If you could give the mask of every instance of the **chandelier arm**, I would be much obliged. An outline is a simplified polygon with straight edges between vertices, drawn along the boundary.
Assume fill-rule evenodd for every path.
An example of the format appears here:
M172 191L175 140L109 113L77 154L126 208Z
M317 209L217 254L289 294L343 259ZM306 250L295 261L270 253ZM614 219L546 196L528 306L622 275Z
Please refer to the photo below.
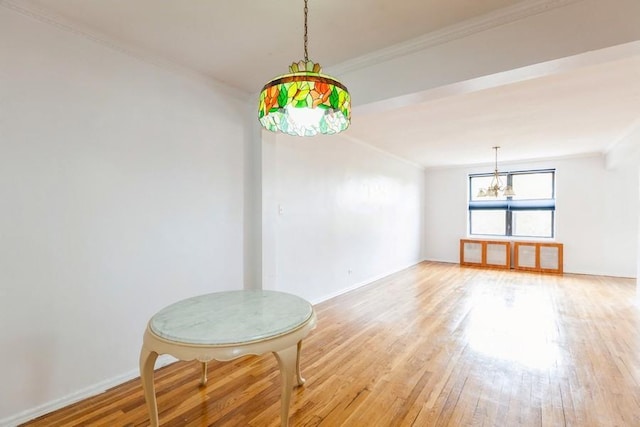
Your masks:
M494 171L491 177L491 180L486 189L481 187L476 197L484 197L491 196L496 197L499 191L505 191L504 197L511 197L516 196L512 186L509 183L509 178L507 177L506 185L501 178L498 168L497 159L499 146L493 146L495 158Z

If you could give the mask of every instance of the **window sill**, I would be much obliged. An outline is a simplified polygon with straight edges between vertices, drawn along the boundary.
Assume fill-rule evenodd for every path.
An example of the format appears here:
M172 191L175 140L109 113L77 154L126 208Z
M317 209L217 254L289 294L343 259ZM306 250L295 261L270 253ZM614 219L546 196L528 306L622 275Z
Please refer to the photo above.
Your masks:
M545 238L547 237L539 237L517 236L507 236L485 235L469 235L468 233L466 239L471 239L484 240L507 241L517 242L518 241L544 242L550 242L548 243L556 242L556 237Z

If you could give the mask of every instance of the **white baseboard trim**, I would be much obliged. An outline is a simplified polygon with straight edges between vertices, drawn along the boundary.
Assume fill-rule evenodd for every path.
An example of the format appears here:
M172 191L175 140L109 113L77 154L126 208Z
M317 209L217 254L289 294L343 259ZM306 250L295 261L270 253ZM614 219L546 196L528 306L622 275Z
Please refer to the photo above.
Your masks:
M429 262L434 262L452 264L458 264L459 262L459 260L444 259L436 258L427 258L429 259L425 259L422 261Z
M414 266L422 262L424 260L419 260L385 273L371 277L365 280L343 289L339 290L318 298L309 301L314 305L328 300L369 284L393 274Z
M62 408L82 400L99 394L109 389L139 376L139 369L134 369L125 373L98 383L63 397L3 419L0 419L0 427L13 427ZM383 278L418 264L424 260L418 260L379 275L373 276L346 288L340 290L326 295L311 301L313 304L317 304L374 282ZM157 369L177 361L178 360L169 355L162 355L158 357L155 365Z
M58 399L46 403L0 420L0 427L15 427L19 425L82 400L99 394L113 387L140 376L139 369L134 369L127 372L85 388ZM157 369L172 363L178 360L169 355L162 355L158 357L155 365Z

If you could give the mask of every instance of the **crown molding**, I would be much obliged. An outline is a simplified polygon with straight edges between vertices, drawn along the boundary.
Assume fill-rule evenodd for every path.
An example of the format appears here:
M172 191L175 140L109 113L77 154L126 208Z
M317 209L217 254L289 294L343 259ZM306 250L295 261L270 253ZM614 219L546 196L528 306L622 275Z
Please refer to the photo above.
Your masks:
M608 155L628 143L629 140L636 134L640 135L640 116L635 121L622 131L619 137L611 142L604 150L604 154Z
M615 169L624 165L633 165L636 167L640 167L640 117L622 132L620 137L615 140L608 146L604 152L605 162L606 169Z
M413 167L421 171L425 170L424 166L420 164L382 149L376 146L366 142L358 138L349 135L348 131L341 133L335 136L343 138L352 143L358 145L363 146L369 149L392 159Z
M518 160L500 161L500 169L503 170L514 169L512 170L520 169L528 165L537 165L551 162L566 161L593 158L597 158L601 160L605 157L602 152L592 152L579 153L555 156L547 157L537 157ZM494 168L494 162L483 162L481 163L458 164L437 166L430 166L425 168L425 173L451 170L474 170L480 168Z
M512 6L500 9L484 15L464 21L424 35L344 62L331 67L325 67L334 75L340 75L378 64L398 57L407 55L484 31L522 19L572 4L584 1L585 0L526 0Z
M186 77L204 84L224 94L237 99L242 102L247 100L253 95L244 91L221 82L210 76L196 71L163 57L151 55L141 49L137 49L123 42L88 28L77 21L73 21L31 4L27 1L19 2L15 0L0 0L0 6L24 16L54 27L62 31L73 34L114 51L180 76Z
M519 3L424 35L350 60L327 68L332 74L340 75L423 50L528 17L585 0L526 0ZM73 21L33 5L27 1L7 0L0 0L0 5L15 12L84 38L120 53L169 71L201 81L233 97L243 100L253 99L253 95L219 81L212 76L201 73L180 65L166 58L151 55L141 49L136 49L125 43L86 27L77 21Z

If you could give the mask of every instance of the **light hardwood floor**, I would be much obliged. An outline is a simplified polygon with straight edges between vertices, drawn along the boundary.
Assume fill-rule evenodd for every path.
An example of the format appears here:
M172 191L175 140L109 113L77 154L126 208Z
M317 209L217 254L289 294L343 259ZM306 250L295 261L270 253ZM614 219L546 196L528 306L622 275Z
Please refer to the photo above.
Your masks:
M293 391L291 411L291 426L542 426L640 426L640 311L634 279L574 275L559 276L468 268L452 264L423 263L362 288L317 305L318 327L303 343L302 371L308 383ZM224 363L210 363L208 386L199 388L199 364L180 362L164 368L155 373L161 426L279 426L280 381L276 361L271 354ZM32 426L147 426L148 420L140 383L138 378L99 395L26 424Z

